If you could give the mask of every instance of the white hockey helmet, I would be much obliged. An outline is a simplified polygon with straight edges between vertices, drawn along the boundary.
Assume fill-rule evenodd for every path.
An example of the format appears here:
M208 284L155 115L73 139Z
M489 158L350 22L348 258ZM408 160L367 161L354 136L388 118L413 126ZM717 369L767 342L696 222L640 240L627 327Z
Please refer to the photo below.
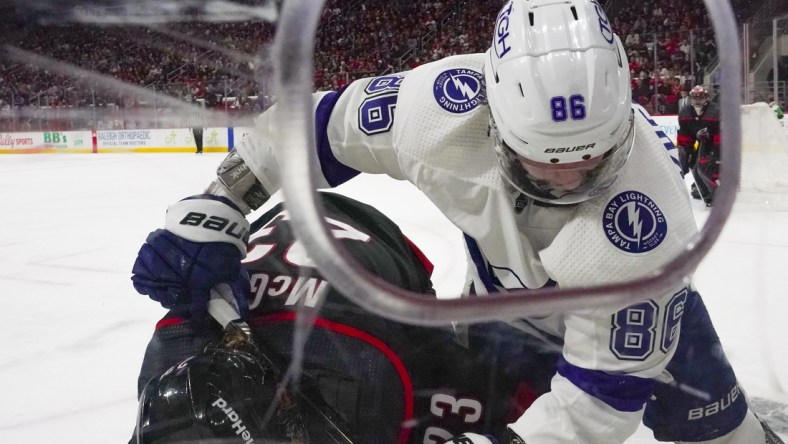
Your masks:
M511 0L502 9L497 18L492 45L485 56L485 79L491 115L491 132L503 175L516 189L537 200L558 204L573 204L592 198L611 185L628 158L634 141L634 116L631 105L631 89L628 63L623 46L598 2L594 0Z

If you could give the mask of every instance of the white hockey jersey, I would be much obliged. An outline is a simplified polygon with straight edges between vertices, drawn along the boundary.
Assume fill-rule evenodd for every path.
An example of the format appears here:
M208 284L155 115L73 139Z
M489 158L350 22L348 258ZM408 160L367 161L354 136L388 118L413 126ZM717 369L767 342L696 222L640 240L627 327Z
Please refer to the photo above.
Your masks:
M497 169L497 162L488 131L489 115L482 76L483 54L448 57L407 72L355 81L342 92L315 93L316 147L322 170L321 185L336 186L360 172L385 174L410 181L423 192L465 235L469 263L468 280L477 294L554 285L569 287L625 281L646 274L675 257L698 233L670 141L642 109L635 105L635 145L629 160L612 186L593 199L574 206L551 207L538 204L510 188ZM618 311L606 309L529 320L530 326L563 339L563 358L549 394L543 396L511 427L528 443L621 443L637 428L654 379L660 377L676 346L682 309L689 289L678 287L674 291ZM272 143L274 107L258 118L259 135L246 138L236 149L270 193L281 187Z

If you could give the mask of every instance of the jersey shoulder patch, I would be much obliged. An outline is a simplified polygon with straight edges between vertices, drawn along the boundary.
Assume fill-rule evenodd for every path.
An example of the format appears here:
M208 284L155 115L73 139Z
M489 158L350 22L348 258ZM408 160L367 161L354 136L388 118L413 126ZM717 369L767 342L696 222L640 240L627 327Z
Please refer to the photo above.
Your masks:
M466 68L451 68L442 71L437 75L433 83L433 95L437 104L442 108L452 114L464 114L472 111L486 101L486 90L484 84L484 77L482 73L474 69Z

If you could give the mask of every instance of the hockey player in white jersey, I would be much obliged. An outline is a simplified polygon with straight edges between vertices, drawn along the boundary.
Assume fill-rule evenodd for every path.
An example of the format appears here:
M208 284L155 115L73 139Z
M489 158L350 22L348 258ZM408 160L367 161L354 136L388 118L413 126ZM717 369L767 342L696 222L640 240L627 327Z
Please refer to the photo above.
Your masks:
M698 234L672 145L642 108L632 104L628 64L623 46L597 1L512 0L506 3L497 17L491 46L486 53L455 56L423 65L412 71L358 80L340 91L314 93L316 145L324 186L335 187L362 172L384 174L413 183L464 233L469 266L466 290L469 297L516 289L582 286L624 281L639 277L671 260ZM549 391L507 428L505 442L537 444L570 443L622 444L643 421L661 442L771 443L746 400L727 361L699 294L693 286L680 284L672 291L619 310L603 309L522 320L562 344L562 354ZM171 205L165 228L180 241L149 239L143 250L205 266L163 288L156 276L134 276L137 289L157 300L190 304L196 316L202 316L209 286L239 279L237 264L244 252L246 213L259 207L282 184L273 147L276 105L258 118L256 132L247 138L225 159L207 193Z

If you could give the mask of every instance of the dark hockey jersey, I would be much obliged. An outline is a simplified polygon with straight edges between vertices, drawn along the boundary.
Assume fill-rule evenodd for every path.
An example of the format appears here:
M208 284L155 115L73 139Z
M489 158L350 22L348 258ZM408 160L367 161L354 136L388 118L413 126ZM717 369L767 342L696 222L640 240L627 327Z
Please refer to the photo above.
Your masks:
M299 306L315 315L304 349L304 371L317 386L323 401L339 414L352 431L351 435L361 443L439 443L466 430L501 436L507 423L517 418L539 393L548 390L554 357L516 356L511 346L522 341L518 331L502 324L496 328L474 329L486 333L474 335L468 347L459 345L451 328L426 328L410 326L370 314L354 304L333 289L321 276L292 232L286 210L280 203L253 223L246 264L251 284L249 324L261 349L287 359L292 357L294 324ZM431 297L430 264L392 221L373 208L341 195L322 193L327 221L334 235L352 258L371 273L396 286ZM148 350L139 383L140 390L149 379L197 351L207 338L192 325L171 314L160 323Z
M708 128L710 147L715 152L719 152L720 140L720 111L718 105L712 102L708 102L703 113L699 115L692 106L686 106L681 109L678 116L679 123L679 127L677 135L677 145L692 148L697 139L697 133L704 128Z

